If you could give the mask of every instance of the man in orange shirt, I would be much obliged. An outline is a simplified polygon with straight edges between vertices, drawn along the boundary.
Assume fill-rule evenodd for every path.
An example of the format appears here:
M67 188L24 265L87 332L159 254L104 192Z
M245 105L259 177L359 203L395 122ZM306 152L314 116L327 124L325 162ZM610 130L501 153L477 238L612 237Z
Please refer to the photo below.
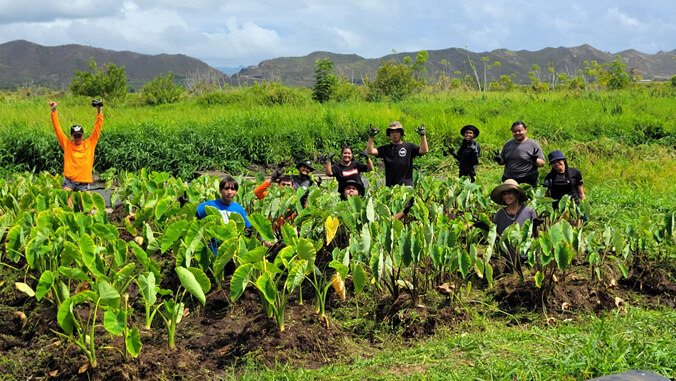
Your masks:
M56 111L59 103L47 100L51 108L51 118L54 130L60 145L64 152L64 174L65 178L62 184L62 190L89 191L89 187L93 180L92 173L95 149L99 139L103 122L103 116L102 111L103 103L99 100L92 101L92 105L97 108L97 116L93 131L88 139L83 140L84 131L82 126L78 125L72 126L70 130L72 141L69 140L61 128Z

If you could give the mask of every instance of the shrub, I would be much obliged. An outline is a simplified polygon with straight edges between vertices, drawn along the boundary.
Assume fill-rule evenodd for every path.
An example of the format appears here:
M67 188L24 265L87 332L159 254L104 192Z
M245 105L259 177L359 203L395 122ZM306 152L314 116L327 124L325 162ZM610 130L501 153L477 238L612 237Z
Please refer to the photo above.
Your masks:
M96 62L92 59L89 64L89 66L93 73L76 71L73 79L69 88L74 95L90 97L102 97L105 99L122 99L126 96L128 89L126 76L124 66L118 68L115 64L110 63L102 68L98 68Z
M170 71L165 78L162 74L161 74L143 86L142 93L142 97L145 104L150 105L157 105L173 103L179 101L183 92L182 86L173 84L174 74Z
M327 58L321 60L315 61L315 82L312 90L313 94L313 99L321 103L329 101L335 92L338 82L337 76L333 72L334 63Z

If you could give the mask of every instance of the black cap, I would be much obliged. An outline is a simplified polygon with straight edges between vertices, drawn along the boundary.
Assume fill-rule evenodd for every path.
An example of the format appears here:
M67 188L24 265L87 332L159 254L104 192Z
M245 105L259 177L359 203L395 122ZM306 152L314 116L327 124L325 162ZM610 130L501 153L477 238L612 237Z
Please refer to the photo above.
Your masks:
M301 161L297 163L296 168L300 170L301 166L306 166L312 171L313 169L311 161L307 160L303 161Z
M460 134L464 136L465 132L468 130L472 131L474 134L475 139L479 134L480 132L477 127L476 127L473 125L466 125L461 129Z
M71 127L70 132L71 135L84 135L84 131L82 126L78 125L75 125Z
M349 180L342 182L339 184L338 191L341 196L342 197L347 186L352 185L356 187L358 191L359 197L363 197L365 192L364 185L360 182L353 180Z

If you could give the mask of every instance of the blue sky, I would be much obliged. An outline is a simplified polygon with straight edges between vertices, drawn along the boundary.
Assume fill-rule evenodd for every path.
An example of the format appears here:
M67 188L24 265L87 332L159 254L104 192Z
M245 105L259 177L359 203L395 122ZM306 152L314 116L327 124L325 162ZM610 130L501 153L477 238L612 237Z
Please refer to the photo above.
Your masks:
M537 50L547 47L572 47L587 43L598 49L612 53L632 48L645 53L676 50L676 0L612 1L457 0L435 1L365 0L284 0L134 0L124 1L102 0L66 0L45 2L34 0L0 0L0 43L21 39L47 46L79 44L114 50L151 54L184 54L201 60L215 67L233 67L253 65L270 58L306 55L315 51L354 54L367 58L381 57L393 51L410 52L458 47L480 52L503 48L513 50Z

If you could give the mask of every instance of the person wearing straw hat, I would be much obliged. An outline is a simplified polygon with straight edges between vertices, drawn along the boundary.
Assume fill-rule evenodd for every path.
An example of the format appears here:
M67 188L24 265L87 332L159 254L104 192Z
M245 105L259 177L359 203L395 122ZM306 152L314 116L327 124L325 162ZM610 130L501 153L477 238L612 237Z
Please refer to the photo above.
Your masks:
M460 133L464 138L460 148L456 153L453 147L450 147L449 152L458 162L459 172L459 177L467 176L470 177L472 183L475 182L475 175L476 177L475 166L479 163L479 159L481 151L479 144L473 140L478 136L480 132L478 128L472 125L466 125L461 129Z
M581 172L575 168L569 167L567 162L567 158L561 150L554 150L547 155L549 163L552 168L550 172L545 176L544 186L548 188L546 196L555 199L553 207L558 208L559 201L565 195L569 195L572 200L578 205L580 200L586 198L584 191Z
M494 215L493 221L496 225L496 231L499 236L509 226L516 223L522 226L527 220L533 220L534 225L538 225L540 221L534 209L523 204L529 199L524 190L518 184L514 179L506 179L504 183L494 188L490 195L491 199L497 204L506 206ZM520 264L521 259L509 244L507 244L508 252L501 251L508 261L508 265L515 269L520 273L521 269Z
M58 103L47 99L47 101L51 109L51 118L54 131L58 141L64 152L64 180L62 184L62 190L86 191L90 191L90 185L93 181L92 174L95 150L100 136L103 122L103 115L102 111L103 103L100 99L92 101L92 105L97 108L96 121L91 135L87 139L83 139L84 133L84 128L80 125L75 125L70 128L70 133L72 140L68 139L60 125L57 112Z
M369 131L369 137L366 152L370 155L382 158L385 165L385 172L386 186L402 185L407 186L413 186L413 159L418 156L424 155L429 151L426 136L426 131L423 124L415 130L421 137L421 146L406 142L405 143L402 139L405 134L404 129L401 123L397 121L392 121L386 130L386 134L390 139L390 144L374 148L374 136L380 132L380 130L371 125Z

